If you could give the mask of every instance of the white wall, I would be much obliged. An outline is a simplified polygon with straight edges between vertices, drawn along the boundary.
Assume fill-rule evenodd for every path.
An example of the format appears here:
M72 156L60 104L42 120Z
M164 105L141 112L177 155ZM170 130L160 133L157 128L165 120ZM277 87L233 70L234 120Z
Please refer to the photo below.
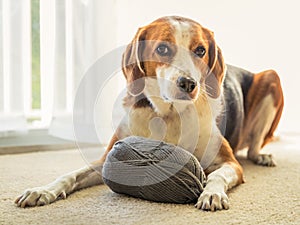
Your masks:
M116 0L117 12L117 40L118 46L129 43L138 28L149 23L159 17L169 15L180 15L196 20L204 26L214 31L217 42L223 51L226 62L256 72L271 68L276 70L281 77L284 90L286 105L282 122L280 126L282 130L291 129L299 129L300 125L299 119L300 109L298 97L298 93L300 82L300 73L299 69L300 57L298 57L300 50L300 12L299 14L300 3L296 0L287 0L283 1L275 0L251 0L246 1L232 0L228 0L224 1L220 0L163 0Z

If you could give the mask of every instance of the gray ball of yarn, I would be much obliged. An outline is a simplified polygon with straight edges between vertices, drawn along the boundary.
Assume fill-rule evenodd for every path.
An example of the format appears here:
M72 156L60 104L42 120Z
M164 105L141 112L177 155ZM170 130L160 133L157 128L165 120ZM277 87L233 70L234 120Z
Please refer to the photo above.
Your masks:
M109 186L111 190L117 193L124 194L152 201L174 203L188 203L195 202L202 192L205 184L205 175L199 162L192 154L177 146L158 141L140 137L131 136L122 140L118 141L108 155L103 167L102 174L104 182Z

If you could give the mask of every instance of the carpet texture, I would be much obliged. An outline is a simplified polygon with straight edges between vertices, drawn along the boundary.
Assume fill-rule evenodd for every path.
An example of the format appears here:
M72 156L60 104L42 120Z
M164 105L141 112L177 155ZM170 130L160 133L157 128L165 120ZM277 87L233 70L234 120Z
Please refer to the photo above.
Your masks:
M277 167L271 168L257 166L246 160L244 151L239 159L244 168L246 183L228 192L230 203L230 210L211 212L206 212L195 209L192 204L168 204L151 202L114 193L106 186L98 186L76 192L65 199L46 206L22 209L15 206L12 201L27 188L46 184L62 174L86 165L78 150L21 154L17 155L0 155L0 224L102 224L300 224L300 135L290 135L281 137L280 141L274 142L266 146L265 151L273 154L277 162Z

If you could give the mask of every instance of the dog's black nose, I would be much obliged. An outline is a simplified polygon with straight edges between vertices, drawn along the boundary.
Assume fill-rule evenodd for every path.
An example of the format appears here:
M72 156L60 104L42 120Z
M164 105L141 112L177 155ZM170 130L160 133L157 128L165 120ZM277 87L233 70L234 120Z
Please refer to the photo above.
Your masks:
M193 78L185 77L179 76L181 77L178 77L177 81L177 85L180 89L181 91L189 93L193 91L195 88L197 84L197 83Z

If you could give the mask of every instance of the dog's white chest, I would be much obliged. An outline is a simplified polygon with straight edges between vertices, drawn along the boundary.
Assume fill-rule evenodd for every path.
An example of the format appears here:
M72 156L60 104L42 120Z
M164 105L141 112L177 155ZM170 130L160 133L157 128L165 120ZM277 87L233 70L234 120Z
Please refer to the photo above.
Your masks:
M185 112L180 114L172 113L168 115L160 116L154 111L149 107L144 108L138 108L131 111L128 116L127 125L128 128L126 136L132 135L136 136L140 136L157 140L160 140L177 145L193 153L198 146L200 142L203 142L203 138L207 139L206 137L209 132L206 130L210 128L205 124L210 124L208 121L204 121L204 126L196 110L190 109L186 110Z

